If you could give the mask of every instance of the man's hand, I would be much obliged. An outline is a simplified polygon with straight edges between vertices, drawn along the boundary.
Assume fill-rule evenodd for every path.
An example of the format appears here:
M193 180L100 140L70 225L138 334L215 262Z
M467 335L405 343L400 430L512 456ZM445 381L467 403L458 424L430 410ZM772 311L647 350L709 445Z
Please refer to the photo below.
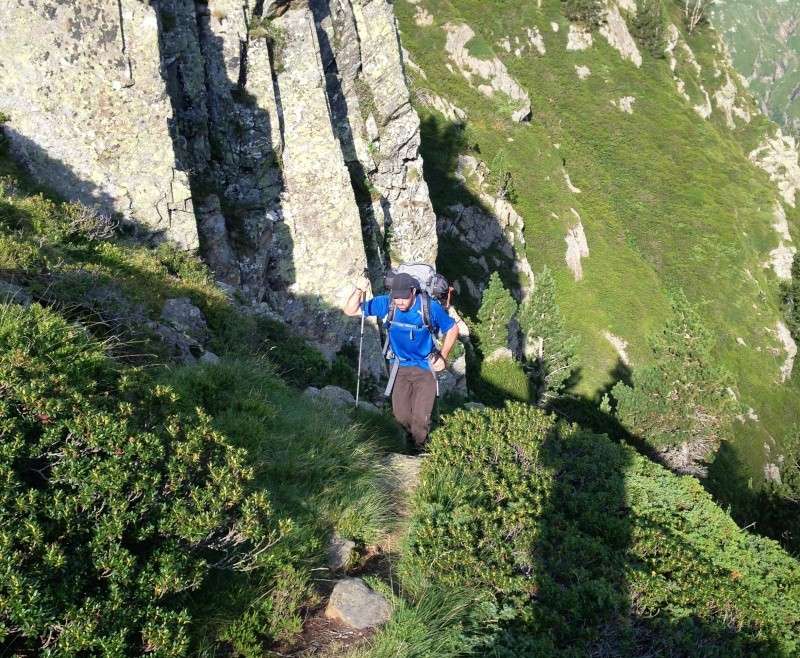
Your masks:
M445 370L447 366L446 360L441 353L436 352L430 355L429 360L430 366L434 373L438 373Z
M369 288L371 284L369 279L366 275L361 275L355 279L353 283L354 287L362 292L366 292Z

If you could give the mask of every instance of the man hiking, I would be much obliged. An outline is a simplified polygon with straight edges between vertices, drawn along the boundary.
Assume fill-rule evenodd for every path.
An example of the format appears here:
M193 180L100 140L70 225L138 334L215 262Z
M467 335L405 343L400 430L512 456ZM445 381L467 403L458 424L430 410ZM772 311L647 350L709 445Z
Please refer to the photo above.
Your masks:
M386 319L393 364L396 359L397 373L392 389L392 408L396 420L410 435L416 448L422 450L427 440L431 422L431 414L437 393L436 373L446 369L446 360L458 337L459 333L456 323L438 301L429 297L429 322L425 323L419 282L409 274L400 273L393 278L389 294L381 295L361 303L361 297L369 289L369 278L361 277L355 284L355 288L344 308L345 315L356 317L361 315ZM439 331L445 334L441 350L437 351L433 335Z

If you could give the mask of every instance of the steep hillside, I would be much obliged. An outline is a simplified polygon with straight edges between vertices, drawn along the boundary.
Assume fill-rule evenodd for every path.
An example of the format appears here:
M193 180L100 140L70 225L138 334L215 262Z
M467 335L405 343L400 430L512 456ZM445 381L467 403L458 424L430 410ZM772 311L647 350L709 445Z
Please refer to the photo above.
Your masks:
M735 429L734 457L755 480L800 408L800 387L791 367L797 347L785 337L778 292L778 282L788 274L798 213L796 193L800 175L794 142L779 136L740 83L716 34L705 24L688 35L677 3L663 2L662 35L647 26L646 14L637 19L635 2L612 2L598 14L599 29L571 23L563 13L574 3L550 1L522 3L433 0L399 0L396 6L414 96L422 116L424 169L441 227L439 267L457 280L461 294L476 304L481 280L500 265L466 227L471 214L463 206L487 206L485 191L492 184L474 175L475 159L513 178L513 206L524 223L525 254L534 272L546 265L555 273L560 304L570 325L581 334L580 377L574 392L594 399L623 372L648 362L646 336L662 324L668 312L667 292L681 287L696 305L716 337L718 358L736 377L743 414ZM513 286L515 275L507 270L501 274Z
M30 182L8 158L0 139L0 635L0 653L7 655L187 656L346 655L373 658L440 658L468 655L583 655L585 649L618 655L793 656L800 641L800 565L776 543L741 530L692 477L678 477L632 450L524 405L447 415L435 433L414 500L401 500L386 484L385 452L398 446L395 428L384 415L356 415L300 393L299 387L353 378L343 358L330 364L284 326L223 291L199 258L167 246L148 248L81 203L60 201ZM362 574L390 603L391 618L378 632L356 632L329 620L328 638L320 634L321 611L333 578L329 549L334 534L353 543L342 571ZM397 501L411 513L409 540L382 556L380 540L405 530Z
M795 135L800 134L800 7L791 2L760 2L753 0L728 0L713 5L713 20L729 47L734 65L747 81L750 89L760 101L763 112Z

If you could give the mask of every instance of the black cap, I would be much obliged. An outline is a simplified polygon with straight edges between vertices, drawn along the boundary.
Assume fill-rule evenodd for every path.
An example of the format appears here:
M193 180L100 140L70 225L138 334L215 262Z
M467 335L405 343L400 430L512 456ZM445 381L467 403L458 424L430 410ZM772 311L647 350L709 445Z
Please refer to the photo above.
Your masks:
M414 290L419 287L418 281L410 275L405 273L398 273L393 279L391 286L391 299L406 299L411 297Z

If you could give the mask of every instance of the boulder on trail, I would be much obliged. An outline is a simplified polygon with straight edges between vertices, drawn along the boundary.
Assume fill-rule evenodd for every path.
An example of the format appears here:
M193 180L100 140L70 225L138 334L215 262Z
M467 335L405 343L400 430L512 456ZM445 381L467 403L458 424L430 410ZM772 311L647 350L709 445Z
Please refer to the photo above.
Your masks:
M328 403L336 407L348 407L355 408L355 397L347 390L337 386L328 385L320 389L313 386L307 387L304 391L304 395L311 399L323 400ZM381 413L379 408L375 405L367 401L359 400L358 409L371 413Z
M380 594L371 589L360 578L346 578L338 582L334 588L325 611L325 616L338 621L348 626L361 630L379 626L387 622L391 615L391 607L387 600Z

